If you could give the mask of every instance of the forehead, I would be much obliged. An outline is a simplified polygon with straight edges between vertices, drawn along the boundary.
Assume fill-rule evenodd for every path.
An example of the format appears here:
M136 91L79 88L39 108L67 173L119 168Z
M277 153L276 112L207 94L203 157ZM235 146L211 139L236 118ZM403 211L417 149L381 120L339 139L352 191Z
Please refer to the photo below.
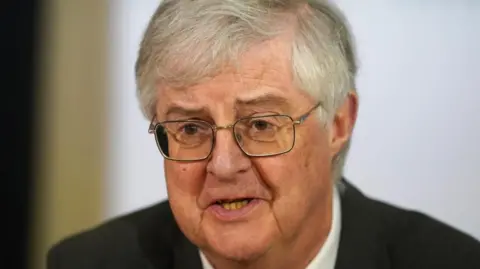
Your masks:
M247 103L245 101L252 100L264 96L277 97L294 102L296 95L303 95L295 86L292 79L291 48L291 41L287 38L282 36L253 46L243 54L235 64L226 68L219 74L193 86L179 89L177 88L165 87L159 90L159 103L157 107L157 112L161 114L167 110L169 106L186 106L190 105L194 106L199 105L205 106L223 104ZM278 98L266 98L278 101Z

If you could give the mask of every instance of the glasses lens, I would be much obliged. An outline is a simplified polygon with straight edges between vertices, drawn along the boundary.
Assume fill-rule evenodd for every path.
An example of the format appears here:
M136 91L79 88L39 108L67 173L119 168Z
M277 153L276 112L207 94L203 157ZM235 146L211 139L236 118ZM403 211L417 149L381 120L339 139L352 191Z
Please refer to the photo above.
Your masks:
M292 119L290 117L282 115L275 115L273 116L263 116L247 118L242 119L235 124L234 129L235 137L239 145L246 154L253 156L265 156L279 154L289 151L292 149L294 142L294 127Z
M188 120L190 121L175 121L165 122L157 125L155 132L158 146L162 153L167 158L177 160L200 160L205 158L209 155L212 148L213 140L213 130L208 123L200 121Z

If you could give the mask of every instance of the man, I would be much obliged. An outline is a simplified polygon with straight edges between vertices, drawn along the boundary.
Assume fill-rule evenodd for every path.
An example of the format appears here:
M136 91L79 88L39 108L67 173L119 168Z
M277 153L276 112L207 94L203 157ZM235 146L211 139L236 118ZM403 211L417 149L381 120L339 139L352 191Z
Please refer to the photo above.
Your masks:
M371 269L480 268L480 244L475 239L422 214L401 209L368 198L342 177L342 170L358 109L358 98L355 88L356 67L353 44L345 19L329 2L318 0L165 0L153 16L142 41L136 66L139 99L145 115L151 120L149 131L154 135L159 151L163 156L169 201L113 220L93 229L71 237L58 244L48 253L48 269L112 269L205 268Z

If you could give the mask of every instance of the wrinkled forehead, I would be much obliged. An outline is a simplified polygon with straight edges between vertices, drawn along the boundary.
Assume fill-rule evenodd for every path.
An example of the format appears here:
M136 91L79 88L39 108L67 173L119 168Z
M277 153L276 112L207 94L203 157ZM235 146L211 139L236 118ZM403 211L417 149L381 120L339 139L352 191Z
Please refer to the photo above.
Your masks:
M284 37L279 37L253 46L240 56L238 60L222 69L219 73L204 78L200 81L191 85L180 87L176 87L169 85L160 86L158 90L159 95L157 109L157 114L165 114L169 107L174 105L197 106L219 105L221 103L234 105L236 103L244 103L260 97L274 97L268 98L278 103L279 99L284 99L287 101L298 91L293 82L291 56L291 44L290 40Z

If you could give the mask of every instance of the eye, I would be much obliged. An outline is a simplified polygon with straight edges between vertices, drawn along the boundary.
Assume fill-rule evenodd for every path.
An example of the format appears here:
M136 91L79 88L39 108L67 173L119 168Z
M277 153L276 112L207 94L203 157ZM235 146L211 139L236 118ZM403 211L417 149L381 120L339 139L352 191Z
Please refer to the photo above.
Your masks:
M270 123L264 120L255 120L251 122L251 126L256 129L260 131L268 129L271 125Z
M188 135L193 135L197 133L198 131L199 126L195 124L191 123L189 123L182 126L181 125L180 131Z

